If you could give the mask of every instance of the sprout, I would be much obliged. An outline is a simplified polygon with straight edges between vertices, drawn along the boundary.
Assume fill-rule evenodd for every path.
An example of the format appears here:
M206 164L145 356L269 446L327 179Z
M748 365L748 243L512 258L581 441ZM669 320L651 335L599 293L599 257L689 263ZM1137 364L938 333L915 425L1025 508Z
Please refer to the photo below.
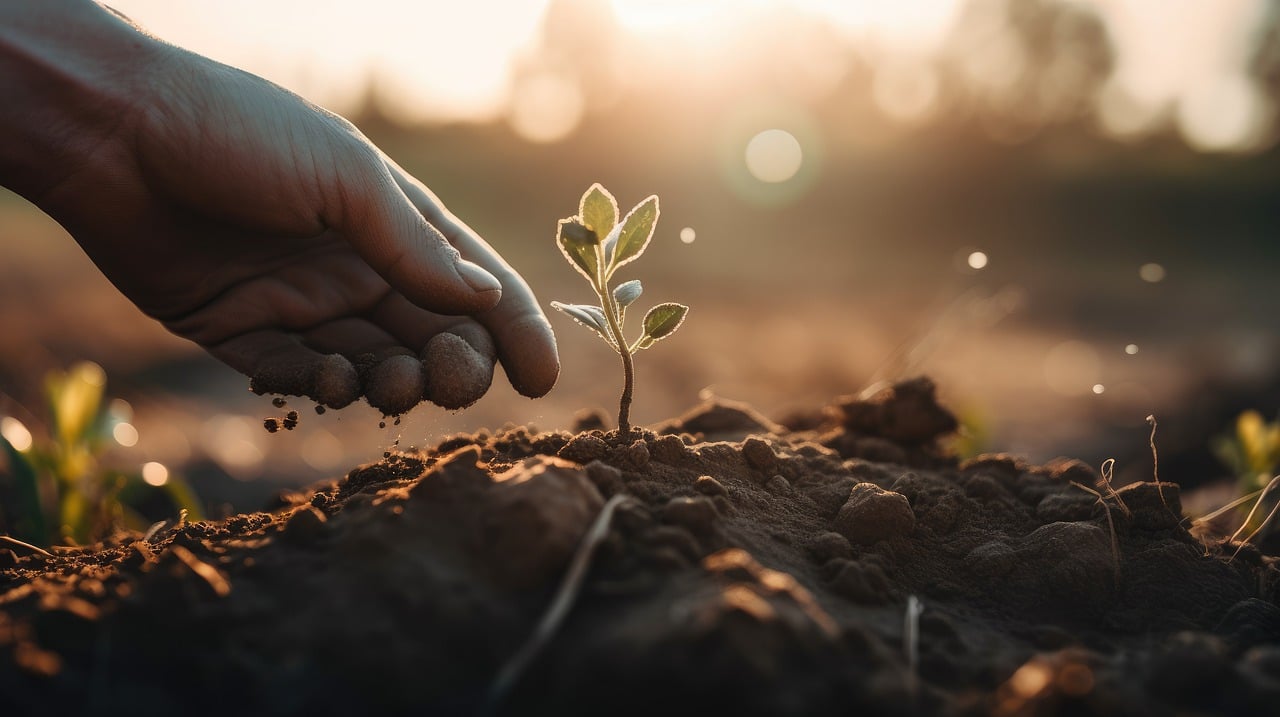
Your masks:
M633 354L674 333L681 326L689 307L676 303L662 303L650 309L643 319L643 332L634 342L628 342L623 333L626 311L642 294L642 286L639 280L629 280L610 289L610 283L618 269L638 258L649 245L659 214L658 197L647 197L619 221L618 206L613 196L598 183L592 185L582 197L578 215L561 220L558 227L557 244L568 261L589 283L599 299L599 306L551 302L552 306L597 334L621 357L624 371L624 387L620 402L618 429L623 434L630 433L629 411L633 393Z

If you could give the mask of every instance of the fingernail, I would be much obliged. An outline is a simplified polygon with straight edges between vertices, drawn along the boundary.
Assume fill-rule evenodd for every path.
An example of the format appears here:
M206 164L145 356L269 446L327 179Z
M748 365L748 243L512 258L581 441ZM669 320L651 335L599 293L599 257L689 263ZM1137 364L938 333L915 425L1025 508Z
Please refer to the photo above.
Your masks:
M467 260L459 260L455 266L460 277L477 293L501 290L501 284L496 277L478 265Z

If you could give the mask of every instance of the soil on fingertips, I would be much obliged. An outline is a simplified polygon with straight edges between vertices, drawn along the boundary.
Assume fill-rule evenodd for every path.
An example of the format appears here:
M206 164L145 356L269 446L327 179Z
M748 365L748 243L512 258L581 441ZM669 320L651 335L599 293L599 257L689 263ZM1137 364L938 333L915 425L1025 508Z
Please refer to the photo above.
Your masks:
M453 437L428 450L397 453L306 492L286 494L265 512L173 526L150 537L125 532L90 548L55 550L51 557L0 550L0 714L258 714L480 714L497 673L533 632L584 536L609 497L624 495L565 623L493 710L500 714L737 714L742 715L1267 713L1280 699L1280 614L1276 560L1251 548L1202 542L1187 532L1176 484L1127 485L1104 503L1071 483L1096 486L1097 471L1073 460L1037 467L1003 454L958 463L945 448L956 419L936 403L932 383L919 379L777 424L738 404L707 403L678 418L626 436L603 430L597 417L584 414L582 432L535 433L524 427ZM905 617L911 596L924 608L915 622Z

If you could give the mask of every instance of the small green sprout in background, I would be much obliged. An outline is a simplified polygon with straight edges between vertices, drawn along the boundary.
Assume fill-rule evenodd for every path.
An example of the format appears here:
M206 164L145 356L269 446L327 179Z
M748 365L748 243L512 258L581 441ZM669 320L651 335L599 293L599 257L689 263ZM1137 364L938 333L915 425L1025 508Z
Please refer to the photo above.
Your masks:
M629 415L634 379L633 355L675 332L681 326L689 307L678 303L661 303L650 309L643 319L643 333L633 342L628 343L623 332L626 310L642 293L641 281L631 279L610 289L610 284L618 269L638 258L650 243L659 214L658 197L651 194L620 220L617 202L609 192L596 182L582 196L578 215L559 221L557 243L569 263L586 278L600 301L598 306L551 302L552 306L593 331L621 356L624 373L624 387L620 402L618 429L624 435L631 432Z
M117 470L101 465L103 452L110 443L116 421L104 406L105 374L99 365L82 361L67 371L54 371L46 378L44 391L47 401L49 437L32 436L24 424L11 417L0 418L0 453L8 467L8 481L0 471L0 534L38 545L50 545L63 541L84 544L106 537L118 526L145 529L149 523L134 507L162 491L175 509L185 509L192 519L200 519L202 512L192 490L179 476L168 474L161 488L147 484L142 474Z
M1211 446L1218 458L1236 474L1240 494L1256 492L1268 486L1280 466L1280 419L1268 423L1258 411L1248 410L1241 413L1236 420L1233 433L1216 439ZM1267 514L1267 510L1257 511L1258 507L1268 508L1276 500L1272 498L1265 505L1257 506L1250 512L1244 528L1257 529L1261 527L1259 520Z

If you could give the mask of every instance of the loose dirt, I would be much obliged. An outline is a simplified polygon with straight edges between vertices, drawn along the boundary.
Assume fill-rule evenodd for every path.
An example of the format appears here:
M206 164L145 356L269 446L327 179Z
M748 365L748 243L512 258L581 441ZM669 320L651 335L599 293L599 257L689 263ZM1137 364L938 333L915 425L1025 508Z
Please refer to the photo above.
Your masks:
M524 427L450 438L429 451L396 453L307 492L283 495L269 511L173 526L150 537L125 532L98 546L56 550L52 558L0 549L0 714L159 714L219 712L289 714L689 714L1079 714L1268 713L1280 699L1280 614L1276 560L1251 548L1202 542L1188 533L1175 484L1138 483L1100 499L1071 484L1099 487L1097 471L1074 460L1037 467L1003 454L957 463L945 446L956 420L935 402L932 383L916 380L775 424L743 406L715 402L630 437L602 431L535 433ZM567 620L499 704L487 701L495 676L528 639L604 501L625 494ZM907 615L911 597L923 607L918 616Z

